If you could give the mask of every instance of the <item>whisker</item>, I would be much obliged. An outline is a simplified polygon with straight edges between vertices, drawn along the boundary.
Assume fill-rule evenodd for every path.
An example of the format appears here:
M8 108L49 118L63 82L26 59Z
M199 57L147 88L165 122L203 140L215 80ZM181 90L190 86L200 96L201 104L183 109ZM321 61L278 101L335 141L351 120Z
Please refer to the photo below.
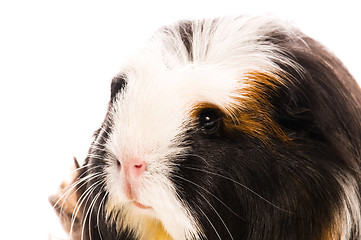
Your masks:
M199 206L198 208L202 213L207 220L210 224L213 229L217 235L219 240L222 240L218 232L210 220L204 212Z
M72 184L72 187L68 189L59 197L57 201L53 206L54 209L59 205L60 201L64 200L63 201L60 207L59 212L60 213L64 212L63 211L64 206L67 199L77 193L77 191L83 187L87 182L84 180L83 184L82 181L77 181L77 182ZM95 177L88 179L91 180L93 179L97 176L93 176ZM74 192L74 188L76 188L75 190Z
M184 155L188 156L192 156L196 157L200 159L207 165L209 165L208 161L203 157L201 156L200 155L187 153L187 154Z
M88 231L90 238L91 236L91 224L92 214L91 214L93 211L96 203L100 196L102 192L100 191L99 191L91 202L88 209L87 209L86 213L84 217L84 220L82 230L82 239L83 237L83 236L85 228L85 223L87 218L89 218L88 225ZM97 182L100 184L95 185L93 188L92 192L100 185L102 184L104 187L104 182L100 181Z
M84 183L76 189L72 194L75 194L80 188L86 184L86 181L91 180L97 177L98 173L93 173L95 174L85 176L85 177L79 179L73 183L63 189L64 193L61 195L57 201L53 206L54 209L58 205L61 200L66 199L68 198L70 194L74 189L75 188L82 183Z
M87 165L82 165L84 166L81 166L72 170L71 169L71 173L74 173L78 171L82 170L82 169L87 167Z
M217 176L230 181L242 187L250 192L264 201L274 207L280 210L288 213L292 214L294 213L286 209L284 209L276 205L265 198L245 185L233 179L226 176L221 175L217 173L201 169L190 167L185 166L185 168L187 168L193 170L199 171Z
M91 171L95 170L95 169L104 167L104 166L97 164L89 164L87 165L88 169L82 173L79 177L81 177L85 175Z
M88 212L90 211L91 207L90 208L91 204L87 210L86 209L85 215L83 215L82 221L81 236L81 240L84 238L84 231L85 225L87 218ZM91 189L88 193L84 199L86 199L85 205L83 206L89 206L87 205L89 200L90 200L90 197L98 185L99 183L100 185L100 181L97 181L93 187L89 188L90 189ZM91 203L92 203L94 199L93 199ZM87 223L90 224L90 223L91 222ZM89 226L90 228L90 225Z
M70 193L72 193L71 196L73 196L80 188L86 184L86 182L85 182L80 186L73 192L72 191L72 190L67 191L65 198L64 195L65 195L64 193L62 197L61 195L61 197L57 202L56 204L58 204L61 198L64 198L64 200L60 208L60 212L63 212L64 205L67 198L69 197ZM54 206L55 208L55 205Z
M101 232L99 228L99 222L100 218L99 220L100 211L104 205L105 204L105 200L108 194L108 192L106 192L103 197L100 203L99 208L97 214L97 227L99 235L101 240L103 240L103 238L101 234Z
M72 232L74 225L76 217L78 214L83 203L84 203L85 199L87 199L94 190L97 184L99 184L100 180L94 183L87 189L84 192L79 198L75 206L72 214L71 229L70 233ZM98 173L97 177L101 177L105 174Z
M222 218L219 214L218 212L213 206L203 195L204 194L199 193L200 195L207 203L213 210L219 218L223 224L232 240L234 240L234 239L229 229L226 224Z
M244 221L245 221L245 219L241 217L229 207L220 199L215 195L208 190L197 184L192 181L189 180L180 176L176 175L174 176L177 177L194 185L198 187L206 192L212 196L217 200L231 212L236 216Z

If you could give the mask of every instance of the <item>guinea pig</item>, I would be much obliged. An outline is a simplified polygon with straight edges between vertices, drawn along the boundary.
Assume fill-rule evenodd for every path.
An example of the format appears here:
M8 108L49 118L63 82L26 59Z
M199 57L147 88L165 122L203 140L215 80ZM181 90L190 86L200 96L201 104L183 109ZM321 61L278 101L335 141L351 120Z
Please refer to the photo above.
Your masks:
M62 186L60 192L50 199L71 239L100 240L110 239L135 240L147 240L246 239L250 240L291 239L315 240L336 239L344 240L361 239L361 168L361 89L340 61L322 45L304 34L292 25L268 16L242 16L197 20L186 20L160 29L150 38L145 47L125 61L119 74L112 80L108 110L103 123L96 132L87 157L82 166L77 165L71 182Z

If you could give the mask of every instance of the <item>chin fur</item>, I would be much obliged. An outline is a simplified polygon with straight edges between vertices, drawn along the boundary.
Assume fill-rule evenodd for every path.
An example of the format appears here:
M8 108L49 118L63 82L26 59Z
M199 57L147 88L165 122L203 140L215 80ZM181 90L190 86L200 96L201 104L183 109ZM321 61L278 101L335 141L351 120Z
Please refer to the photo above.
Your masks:
M63 186L59 195L51 198L68 232L75 239L114 239L137 240L166 239L180 240L205 239L306 239L328 239L355 240L361 238L360 208L361 158L361 92L358 85L339 60L320 44L302 33L296 28L271 17L250 17L244 16L179 22L156 32L144 49L127 60L118 76L113 79L108 112L102 125L96 133L87 158L67 186ZM135 159L141 159L147 169L133 182L123 170ZM207 122L212 116L218 116L213 122Z

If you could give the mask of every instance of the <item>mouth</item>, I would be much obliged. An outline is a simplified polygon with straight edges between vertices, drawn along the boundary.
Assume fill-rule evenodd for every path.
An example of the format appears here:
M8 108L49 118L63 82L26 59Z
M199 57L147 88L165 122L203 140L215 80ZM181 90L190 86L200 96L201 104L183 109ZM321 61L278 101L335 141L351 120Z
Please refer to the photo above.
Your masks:
M137 207L143 209L151 209L152 207L144 205L136 201L131 202Z

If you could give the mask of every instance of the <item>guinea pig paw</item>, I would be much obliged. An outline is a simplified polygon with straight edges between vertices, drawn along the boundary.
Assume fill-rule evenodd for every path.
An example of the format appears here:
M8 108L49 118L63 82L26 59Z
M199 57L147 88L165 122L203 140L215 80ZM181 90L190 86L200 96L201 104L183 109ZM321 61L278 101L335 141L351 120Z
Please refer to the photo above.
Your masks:
M76 158L74 156L74 161L71 169L70 177L62 182L56 194L50 196L49 201L52 206L59 217L61 223L64 229L67 233L71 233L73 237L79 233L81 228L80 223L81 219L80 212L82 212L75 208L78 208L77 205L78 200L81 195L81 189L78 189L77 182L81 173L79 164Z

